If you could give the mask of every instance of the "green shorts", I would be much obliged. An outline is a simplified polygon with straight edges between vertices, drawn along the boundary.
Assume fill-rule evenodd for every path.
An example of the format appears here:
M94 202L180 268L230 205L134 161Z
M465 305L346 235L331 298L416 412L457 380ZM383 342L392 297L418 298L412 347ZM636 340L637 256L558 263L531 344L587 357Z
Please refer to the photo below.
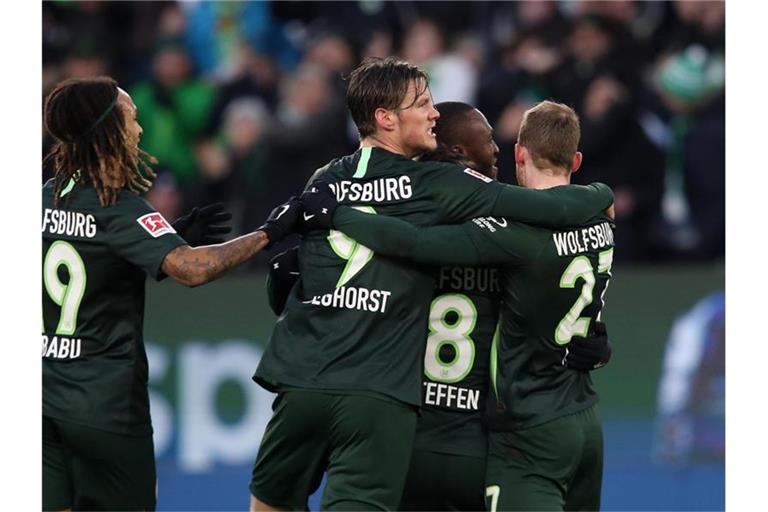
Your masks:
M600 510L603 462L603 444L602 429L596 404L588 409L527 429L509 432L490 432L486 482L486 503L488 510L493 512L497 510L514 511Z
M155 510L157 483L152 436L132 437L104 431L43 416L42 436L43 444L42 456L43 476L43 510L62 510L68 508L76 510Z
M414 450L399 510L410 511L480 511L485 510L483 495L486 461L485 457L476 457L448 454L419 450Z
M274 507L289 510L308 510L308 498L319 487L323 474L327 471L327 480L321 503L321 510L392 510L397 508L402 492L412 447L417 416L415 409L404 404L368 396L344 395L302 390L291 390L280 393L275 401L273 415L266 428L254 466L250 486L251 494L261 501Z

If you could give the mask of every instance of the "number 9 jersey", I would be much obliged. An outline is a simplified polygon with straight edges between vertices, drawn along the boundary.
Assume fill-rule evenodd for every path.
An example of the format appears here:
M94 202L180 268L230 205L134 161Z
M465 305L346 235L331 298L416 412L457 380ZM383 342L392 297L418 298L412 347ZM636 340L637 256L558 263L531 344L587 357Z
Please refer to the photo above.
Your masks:
M163 259L173 249L186 243L160 214L135 193L123 189L114 205L102 207L93 186L74 186L73 181L63 191L59 206L55 208L53 198L54 180L49 180L42 189L43 326L42 331L43 384L43 415L120 434L143 435L151 432L147 386L148 368L143 339L145 273L159 280Z

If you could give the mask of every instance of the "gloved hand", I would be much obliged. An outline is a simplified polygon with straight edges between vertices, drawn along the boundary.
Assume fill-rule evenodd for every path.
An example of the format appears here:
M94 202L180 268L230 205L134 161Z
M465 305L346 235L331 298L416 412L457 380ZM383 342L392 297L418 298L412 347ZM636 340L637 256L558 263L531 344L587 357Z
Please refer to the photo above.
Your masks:
M268 248L281 241L288 235L296 231L301 214L302 208L300 201L296 196L292 196L289 200L273 209L263 225L257 229L265 232L269 238Z
M300 274L298 256L298 245L273 257L269 262L269 271L266 285L269 304L271 308L276 315L282 314L289 294L293 286L300 279Z
M310 188L301 195L301 200L304 211L302 218L303 228L304 231L309 231L317 229L329 229L333 228L333 215L338 205L336 197L328 184L324 182L316 182Z
M187 214L179 218L171 224L175 231L192 247L222 243L224 239L221 235L231 232L231 226L225 223L232 219L232 214L224 209L223 203L214 203L201 208L195 207Z
M599 368L606 365L610 360L612 353L612 349L607 334L606 328L604 323L596 321L594 325L594 333L588 337L584 337L574 336L571 341L565 348L565 354L561 362L562 365L570 369L581 371L588 371Z

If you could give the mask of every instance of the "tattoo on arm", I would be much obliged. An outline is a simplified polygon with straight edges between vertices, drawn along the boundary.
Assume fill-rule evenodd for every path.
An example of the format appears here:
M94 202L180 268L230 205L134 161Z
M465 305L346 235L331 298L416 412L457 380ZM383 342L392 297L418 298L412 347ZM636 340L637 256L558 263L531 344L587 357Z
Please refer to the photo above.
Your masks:
M239 265L257 253L269 243L267 235L260 230L221 244L198 247L194 248L187 245L180 246L171 251L165 258L162 265L162 270L179 283L189 286L198 286L213 281L229 270Z

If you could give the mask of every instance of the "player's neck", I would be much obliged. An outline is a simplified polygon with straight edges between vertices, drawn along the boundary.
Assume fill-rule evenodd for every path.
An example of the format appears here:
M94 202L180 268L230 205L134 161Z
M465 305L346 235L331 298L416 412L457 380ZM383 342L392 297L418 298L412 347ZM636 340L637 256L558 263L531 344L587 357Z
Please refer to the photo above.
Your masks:
M527 175L526 188L536 189L540 190L552 188L557 186L568 185L570 184L570 173L565 174L560 171L556 171L551 169L538 169L534 167L527 170L526 175Z
M401 145L385 137L374 135L363 138L360 144L360 148L369 147L376 147L387 151L396 154L411 158L416 155L409 155Z

